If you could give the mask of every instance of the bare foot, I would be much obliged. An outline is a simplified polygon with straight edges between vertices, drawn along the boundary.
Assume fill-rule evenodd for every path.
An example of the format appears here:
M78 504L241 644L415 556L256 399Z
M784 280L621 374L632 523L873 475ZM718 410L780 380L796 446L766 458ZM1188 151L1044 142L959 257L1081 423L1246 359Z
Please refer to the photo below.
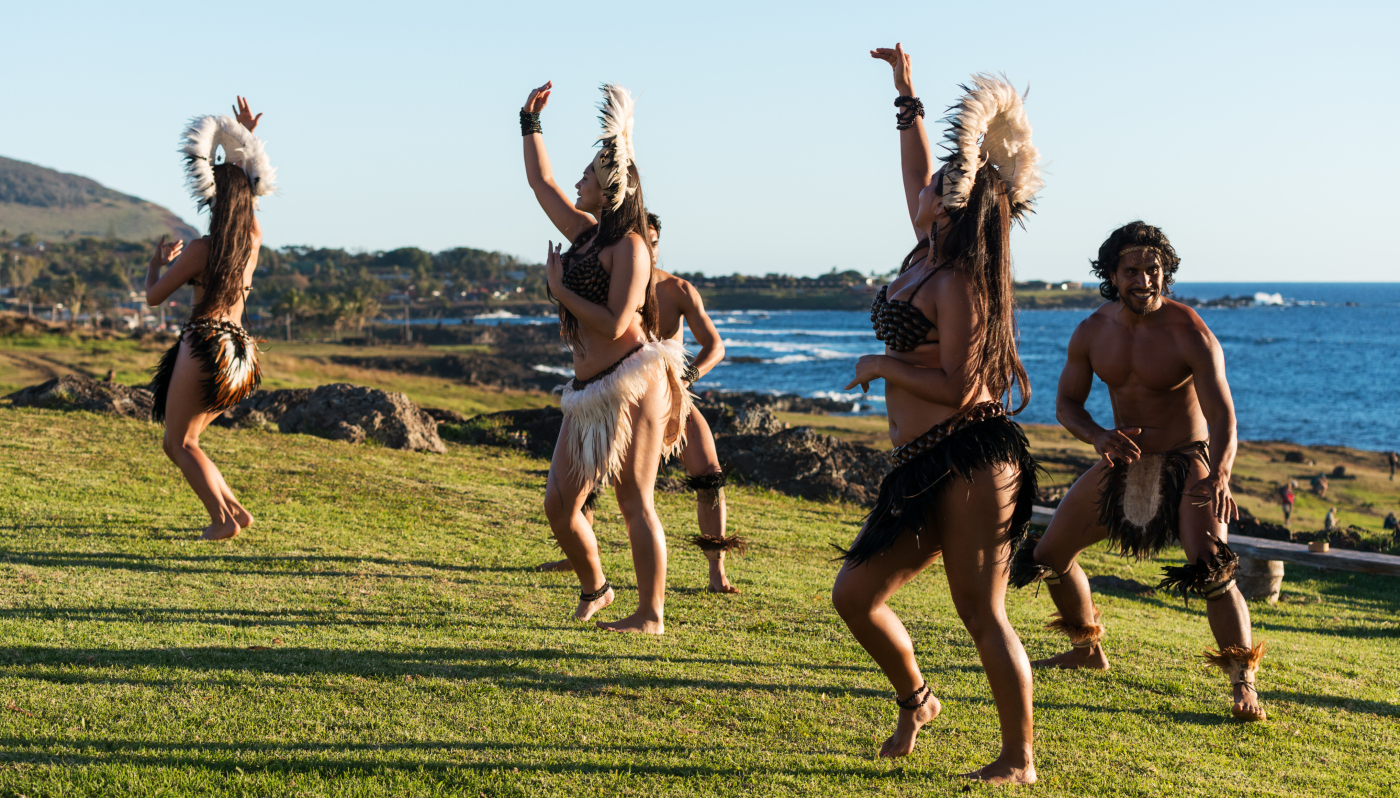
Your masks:
M615 592L610 586L606 593L602 596L591 601L580 601L574 616L575 620L582 621L588 621L594 614L610 605L615 599Z
M1033 668L1086 669L1106 671L1110 669L1110 665L1101 645L1095 645L1092 649L1072 648L1068 651L1056 656L1030 662Z
M709 583L706 589L709 593L730 594L737 594L741 591L728 581L724 568L724 552L705 552L709 563Z
M1258 696L1254 691L1249 689L1243 684L1236 684L1233 689L1234 703L1232 707L1232 715L1237 719L1247 722L1262 721L1266 719L1266 713L1258 701Z
M1007 757L1003 755L993 762L976 771L960 774L964 778L985 782L992 785L1019 784L1034 784L1037 780L1037 775L1033 763L1028 763L1023 766L1012 765L1007 762Z
M229 519L222 522L211 524L204 529L200 539L203 540L221 540L231 538L237 535L240 530L240 526L236 520Z
M240 528L246 529L254 524L255 519L245 508L240 505L234 505L233 510L233 518L237 523Z
M597 626L601 629L608 631L628 633L639 633L660 635L664 634L664 624L662 620L642 618L635 612L634 614L618 621L612 622L598 622Z
M909 755L914 749L917 736L923 726L937 717L941 712L941 704L937 698L930 693L928 700L923 706L913 710L900 708L896 731L883 744L879 753L880 757L894 758Z
M551 572L572 571L572 566L567 558L561 560L546 562L536 567L535 570L539 572Z

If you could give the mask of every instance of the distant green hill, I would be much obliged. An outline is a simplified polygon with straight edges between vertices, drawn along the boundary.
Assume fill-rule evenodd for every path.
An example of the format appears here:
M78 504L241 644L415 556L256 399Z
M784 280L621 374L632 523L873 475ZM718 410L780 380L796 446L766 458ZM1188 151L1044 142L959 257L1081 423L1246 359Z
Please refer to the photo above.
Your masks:
M59 241L88 237L145 240L162 235L172 235L186 241L201 235L196 230L170 211L153 203L109 189L90 179L7 158L0 157L0 228L14 235L31 233L42 240Z

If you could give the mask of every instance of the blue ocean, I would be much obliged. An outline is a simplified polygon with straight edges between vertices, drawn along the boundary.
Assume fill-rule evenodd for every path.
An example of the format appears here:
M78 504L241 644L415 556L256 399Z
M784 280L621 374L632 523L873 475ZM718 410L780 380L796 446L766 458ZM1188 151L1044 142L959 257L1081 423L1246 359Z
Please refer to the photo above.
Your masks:
M1201 308L1199 312L1221 342L1236 406L1240 437L1249 440L1286 440L1304 444L1336 444L1375 450L1400 448L1400 284L1186 283L1176 285L1176 296L1207 300L1224 296L1256 298L1253 307ZM697 385L697 389L779 392L847 399L862 405L860 412L883 413L883 387L876 382L868 395L844 391L857 356L884 351L871 332L868 313L857 311L744 311L713 314L727 347L727 359ZM1054 423L1055 389L1071 332L1090 309L1026 310L1020 311L1021 354L1032 383L1032 400L1019 419L1030 423ZM1096 382L1088 407L1105 426L1112 418L1106 387Z

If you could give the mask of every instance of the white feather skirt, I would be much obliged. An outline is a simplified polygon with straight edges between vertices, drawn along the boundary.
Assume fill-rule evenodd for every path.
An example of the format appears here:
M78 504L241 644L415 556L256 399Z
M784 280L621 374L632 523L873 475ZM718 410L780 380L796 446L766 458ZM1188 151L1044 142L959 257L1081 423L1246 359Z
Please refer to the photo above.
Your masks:
M685 445L684 433L688 416L693 409L692 398L682 379L687 356L682 345L674 340L648 342L619 364L610 374L577 390L572 381L562 386L561 408L568 424L567 435L559 444L566 446L572 462L571 474L580 484L602 486L610 484L620 472L633 439L632 408L650 391L668 391L669 407L663 438L662 459L678 454Z

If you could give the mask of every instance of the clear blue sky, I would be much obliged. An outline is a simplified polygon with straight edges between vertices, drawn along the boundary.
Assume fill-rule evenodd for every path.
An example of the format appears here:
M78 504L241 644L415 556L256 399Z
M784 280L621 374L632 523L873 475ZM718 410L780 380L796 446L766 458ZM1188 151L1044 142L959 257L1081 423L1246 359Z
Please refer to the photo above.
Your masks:
M556 236L525 185L516 112L530 88L552 78L557 88L542 124L560 182L569 187L592 156L598 83L618 81L637 93L637 153L648 203L666 222L661 265L673 271L818 274L833 266L869 271L893 269L913 242L900 192L889 68L868 58L869 48L901 41L914 58L916 88L932 111L955 101L957 84L975 70L1002 71L1031 91L1027 107L1048 172L1038 212L1014 241L1017 271L1023 279L1085 279L1088 259L1111 228L1139 217L1166 229L1183 257L1182 281L1389 281L1397 278L1392 191L1400 182L1399 3L1102 3L728 3L680 4L522 3L67 3L50 0L7 7L0 79L0 154L75 173L162 204L195 222L176 151L178 133L189 116L225 112L241 92L265 115L259 131L280 174L281 193L262 202L266 242L370 249L471 246L542 260L547 239Z

